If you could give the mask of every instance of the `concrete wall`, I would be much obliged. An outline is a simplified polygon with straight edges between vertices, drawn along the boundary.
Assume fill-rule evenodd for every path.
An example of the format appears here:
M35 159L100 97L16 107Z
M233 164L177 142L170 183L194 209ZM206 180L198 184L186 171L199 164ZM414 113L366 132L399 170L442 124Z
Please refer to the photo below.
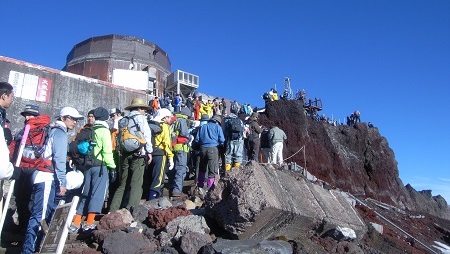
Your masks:
M7 109L7 118L11 121L10 128L14 134L23 127L23 118L20 114L26 104L31 104L38 105L42 114L47 114L53 118L57 116L61 108L65 106L70 106L76 108L81 114L86 115L88 111L97 107L101 106L107 109L117 107L123 110L123 108L130 104L131 100L136 97L147 99L145 92L135 90L122 88L106 82L45 67L9 58L0 56L0 81L4 81L9 82L11 71L21 73L34 75L34 77L44 78L51 81L51 90L49 91L48 102L35 100L40 98L25 99L15 95L13 104L11 108ZM86 120L78 122L77 129L83 126ZM30 86L26 86L25 91ZM34 82L28 82L29 85Z

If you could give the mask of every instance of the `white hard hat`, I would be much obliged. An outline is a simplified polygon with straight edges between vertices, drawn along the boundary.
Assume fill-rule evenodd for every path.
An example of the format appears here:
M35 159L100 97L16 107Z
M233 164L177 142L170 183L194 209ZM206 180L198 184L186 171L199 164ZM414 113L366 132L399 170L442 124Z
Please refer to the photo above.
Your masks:
M170 110L165 108L162 108L158 110L153 120L159 122L165 117L171 117L172 115L171 111Z
M69 190L80 188L83 183L84 179L84 176L82 172L77 170L75 170L68 172L66 175L66 188Z

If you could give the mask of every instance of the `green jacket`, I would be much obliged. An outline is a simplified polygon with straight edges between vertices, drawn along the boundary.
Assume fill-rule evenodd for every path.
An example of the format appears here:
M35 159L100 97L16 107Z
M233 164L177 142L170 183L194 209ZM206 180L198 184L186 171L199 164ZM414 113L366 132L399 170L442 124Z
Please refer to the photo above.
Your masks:
M93 127L94 131L94 139L96 143L93 150L93 153L96 158L97 159L104 162L105 165L109 168L116 168L113 156L112 143L111 138L111 134L107 124L103 121L96 121Z

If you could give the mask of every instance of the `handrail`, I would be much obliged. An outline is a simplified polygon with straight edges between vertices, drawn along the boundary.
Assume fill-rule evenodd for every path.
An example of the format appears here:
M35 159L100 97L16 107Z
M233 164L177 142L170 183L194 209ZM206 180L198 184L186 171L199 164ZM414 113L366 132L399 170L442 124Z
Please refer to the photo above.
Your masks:
M439 253L435 251L423 243L419 240L408 233L395 224L385 217L370 207L354 196L352 194L348 193L347 193L348 195L359 203L365 206L374 211L375 214L388 223L393 226L401 232L405 234L407 236L413 239L423 246L424 247L431 252L435 254L437 254Z

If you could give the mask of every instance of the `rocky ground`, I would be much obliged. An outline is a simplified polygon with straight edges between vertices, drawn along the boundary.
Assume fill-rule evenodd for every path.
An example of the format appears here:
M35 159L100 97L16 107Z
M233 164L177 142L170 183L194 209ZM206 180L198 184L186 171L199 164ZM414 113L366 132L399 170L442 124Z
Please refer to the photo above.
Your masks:
M396 207L368 198L359 198L355 209L368 228L367 233L356 239L350 239L338 234L320 234L318 229L310 228L297 236L290 239L282 235L274 236L267 239L239 239L239 235L232 234L221 226L205 211L202 198L191 194L189 198L173 199L165 197L157 201L144 202L131 213L124 209L117 212L99 217L98 229L92 232L69 235L65 246L64 253L78 254L85 253L440 253L435 241L450 245L450 221L422 213L406 212ZM3 250L7 253L19 253L19 247L3 241ZM382 226L382 233L373 228L371 222ZM232 170L250 170L249 168ZM282 172L286 168L277 168Z
M303 114L303 105L298 101L277 101L266 106L266 112L260 116L260 123L266 125L275 124L285 130L288 137L284 154L287 165L279 168L264 164L252 165L234 169L228 176L217 181L217 186L204 197L191 190L192 182L186 182L186 192L189 198L173 199L165 197L155 201L143 202L131 212L124 210L99 217L98 229L92 232L69 235L63 253L350 253L439 253L443 250L439 243L450 245L450 216L446 202L441 196L432 196L430 190L416 191L409 185L404 186L400 179L394 154L387 141L375 128L369 128L363 123L358 123L355 127L343 126L331 126L325 123L313 121ZM280 199L270 203L264 200L264 191L260 196L248 192L245 183L253 183L256 191L263 170L267 176L285 177L285 185L275 186L280 192L289 189L293 183L299 186L299 180L313 190L321 186L318 192L330 196L337 191L356 196L349 211L357 214L365 229L356 237L339 227L329 230L323 228L332 225L338 226L339 218L335 218L332 224L325 215L318 223L296 224L289 221L310 208L306 207L293 207L297 211L287 210L281 202L279 207L274 206ZM299 226L297 235L271 234L267 237L257 237L264 232L283 232L283 227L263 228L268 222L257 216L263 213L277 217L286 216L285 224ZM14 234L8 229L7 224L2 236L3 251L7 253L20 253L20 242L24 235ZM304 166L314 177L296 172L287 172L293 163ZM215 204L223 204L221 214L212 212ZM218 188L232 184L237 188ZM261 230L250 233L248 229ZM305 146L305 155L300 150ZM223 219L231 215L231 220ZM313 214L311 221L317 219Z

